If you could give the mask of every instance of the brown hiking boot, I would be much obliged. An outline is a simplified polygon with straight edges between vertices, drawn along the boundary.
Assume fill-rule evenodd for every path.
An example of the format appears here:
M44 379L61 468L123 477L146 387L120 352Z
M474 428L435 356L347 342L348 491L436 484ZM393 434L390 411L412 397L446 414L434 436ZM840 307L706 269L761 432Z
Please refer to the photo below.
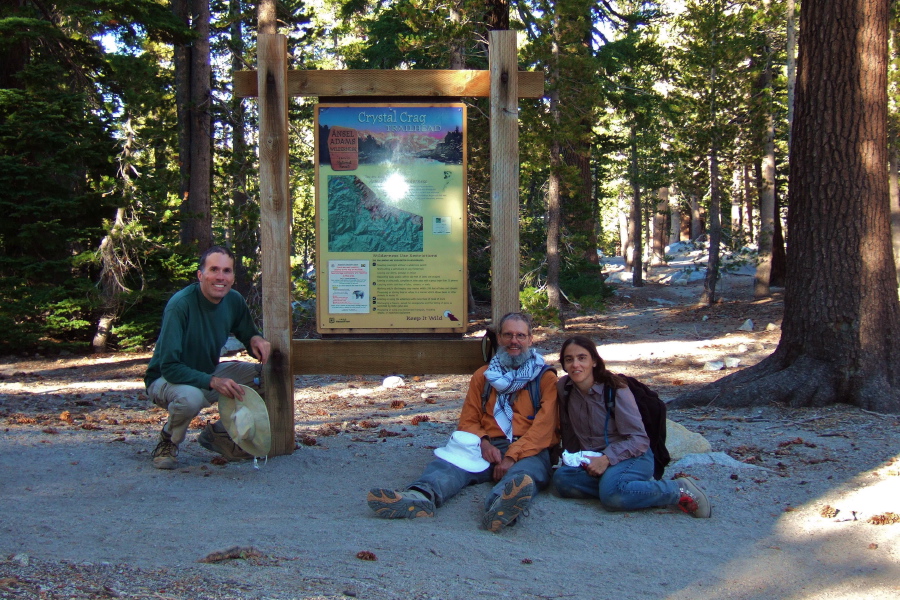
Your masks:
M171 441L171 437L164 428L160 431L158 444L152 453L153 465L156 469L171 470L177 468L177 462L178 446Z
M369 508L374 511L377 516L383 518L404 518L433 517L435 508L433 501L423 493L415 490L397 491L388 489L372 488L366 497Z
M220 454L228 461L236 461L249 460L254 457L244 450L232 440L227 432L221 432L216 429L213 423L207 422L206 426L197 439L200 445L206 449Z
M537 490L532 478L528 474L520 473L513 477L504 487L502 494L495 499L483 516L482 523L485 529L494 532L499 531L502 527L510 525L522 514L526 512L533 496Z

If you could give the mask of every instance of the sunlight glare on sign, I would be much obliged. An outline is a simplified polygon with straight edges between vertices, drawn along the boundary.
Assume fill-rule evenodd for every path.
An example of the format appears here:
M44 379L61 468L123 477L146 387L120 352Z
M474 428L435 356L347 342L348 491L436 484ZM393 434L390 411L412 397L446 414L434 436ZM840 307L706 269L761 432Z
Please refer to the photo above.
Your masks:
M409 185L404 176L399 173L393 173L386 179L382 185L384 191L393 202L397 202L403 199L409 193Z

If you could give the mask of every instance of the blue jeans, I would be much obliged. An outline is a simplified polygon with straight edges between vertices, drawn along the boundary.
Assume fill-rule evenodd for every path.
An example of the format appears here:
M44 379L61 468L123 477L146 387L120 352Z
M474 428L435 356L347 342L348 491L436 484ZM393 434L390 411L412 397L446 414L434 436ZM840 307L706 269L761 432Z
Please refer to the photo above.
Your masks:
M654 461L652 451L648 449L644 454L638 457L627 459L609 467L599 478L589 475L583 468L560 465L553 477L553 485L559 495L565 498L599 498L603 507L612 511L630 510L675 505L680 498L680 488L677 482L670 480L653 480Z
M436 458L426 468L421 476L406 488L419 490L429 496L438 508L466 486L492 481L493 465L478 473L471 473L440 458ZM546 487L550 480L551 470L548 451L544 450L537 455L521 459L513 464L501 480L495 484L485 501L485 511L494 499L502 493L504 485L519 473L529 474L539 489ZM504 456L509 444L504 439L492 443Z

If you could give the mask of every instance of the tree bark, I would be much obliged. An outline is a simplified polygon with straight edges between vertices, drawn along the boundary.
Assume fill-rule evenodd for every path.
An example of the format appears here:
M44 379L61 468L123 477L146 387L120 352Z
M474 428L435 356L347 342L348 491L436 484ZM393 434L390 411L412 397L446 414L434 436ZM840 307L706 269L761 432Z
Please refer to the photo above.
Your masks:
M734 169L733 174L731 212L730 218L731 224L732 247L736 248L743 244L742 228L743 224L742 213L743 200L742 167L739 166Z
M900 307L891 242L887 172L887 77L888 2L883 0L807 0L804 4L804 26L800 34L796 111L791 151L788 226L790 245L782 336L775 353L760 363L674 400L674 406L698 405L741 406L784 402L793 407L845 402L878 412L900 413Z
M640 188L638 180L637 139L636 125L632 125L630 133L631 148L631 181L632 193L631 212L629 224L629 237L632 243L632 272L633 276L632 283L633 287L643 287L642 238L642 224L643 220Z
M772 250L774 230L775 206L775 122L771 100L772 88L772 61L771 52L767 43L765 68L763 74L763 97L766 103L765 114L766 124L760 198L760 226L758 240L758 262L754 284L754 297L759 298L770 296L770 281L772 262Z
M783 287L785 282L787 263L787 258L782 224L780 196L776 188L775 199L773 230L772 261L770 277L770 287Z
M658 191L658 201L655 213L653 219L653 251L651 264L660 265L665 263L665 250L668 234L668 230L666 222L667 214L669 207L669 187L661 187Z
M669 207L670 221L669 245L670 245L680 242L681 238L681 224L680 203L678 199L680 192L676 188L676 194L670 194Z
M702 305L710 305L716 301L716 290L719 274L721 232L720 207L721 197L719 177L720 177L718 157L718 148L714 142L710 151L709 162L710 188L709 233L709 255L706 274L704 281L704 289L698 302Z
M212 170L212 123L210 111L211 90L210 37L210 15L209 0L192 0L190 15L191 28L197 34L190 48L184 48L185 56L181 58L187 62L181 66L189 73L186 79L189 91L188 107L186 113L187 145L180 157L183 168L187 162L187 190L182 197L182 213L181 244L194 245L201 253L211 245L212 231L210 186ZM176 68L180 64L176 58Z
M701 217L700 199L699 194L695 192L690 192L691 227L690 232L691 240L695 240L703 233L703 225Z
M245 135L246 113L242 99L234 97L231 104L233 180L232 185L232 210L233 250L235 254L235 279L234 288L246 297L252 285L252 278L245 260L255 258L258 241L258 207L249 202L247 191L247 173L250 161L249 150ZM232 70L237 71L243 68L242 57L244 50L241 2L237 0L230 0L229 4L232 21L231 34Z
M559 282L560 274L560 253L559 249L561 214L560 171L562 167L561 150L561 143L558 136L560 119L559 110L559 45L558 14L554 20L553 45L551 55L552 62L551 71L550 116L555 128L550 149L550 165L548 197L548 218L546 243L547 253L547 284L548 306L556 311L560 319L560 324L563 328L561 293Z

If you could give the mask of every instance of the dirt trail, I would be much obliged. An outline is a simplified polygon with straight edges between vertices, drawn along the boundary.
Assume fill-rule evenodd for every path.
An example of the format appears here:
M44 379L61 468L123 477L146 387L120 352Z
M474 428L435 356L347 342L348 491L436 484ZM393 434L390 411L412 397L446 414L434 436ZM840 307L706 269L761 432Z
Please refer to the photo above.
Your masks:
M375 377L297 377L295 391L296 451L255 468L249 463L218 465L194 440L199 429L192 430L180 454L181 468L167 473L151 468L150 454L165 414L147 403L141 381L149 355L4 357L0 367L0 598L308 599L513 598L639 599L900 598L900 524L888 524L900 510L900 418L879 416L848 407L792 411L776 405L750 410L723 411L715 407L673 411L670 418L707 437L714 449L740 461L731 465L671 465L666 476L682 471L696 478L711 496L714 518L699 521L667 509L608 514L594 502L563 500L542 492L524 522L495 535L477 528L485 486L468 487L430 519L383 521L371 516L363 499L371 486L401 486L416 476L453 429L468 377L405 374L406 387L385 390ZM553 358L562 339L573 332L591 335L612 367L639 377L669 397L722 376L727 371L703 371L704 362L737 356L744 367L761 359L777 345L781 300L752 301L749 278L736 278L723 289L726 301L709 308L694 308L698 286L622 289L606 315L570 317L566 332L538 329L536 346ZM754 320L754 331L737 330L748 317ZM357 558L359 552L373 553L375 561Z

